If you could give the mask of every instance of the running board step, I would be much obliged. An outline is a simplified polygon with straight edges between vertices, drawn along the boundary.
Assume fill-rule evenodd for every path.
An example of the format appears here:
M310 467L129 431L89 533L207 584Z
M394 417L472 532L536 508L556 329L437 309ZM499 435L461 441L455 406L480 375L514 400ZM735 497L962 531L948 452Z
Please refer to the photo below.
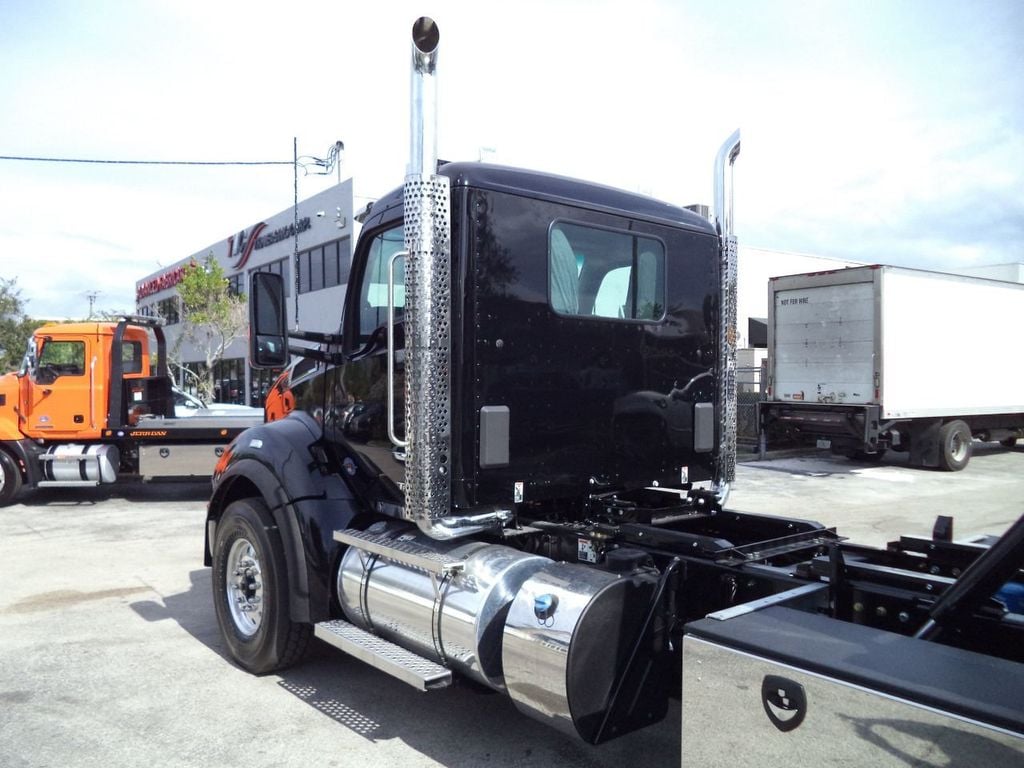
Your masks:
M371 554L386 558L394 562L422 570L439 576L457 573L463 570L466 561L431 550L412 540L403 540L392 535L378 535L354 529L335 530L333 536L335 540Z
M99 481L87 481L78 480L74 481L58 480L53 481L49 480L45 480L36 482L36 487L42 488L51 487L76 488L95 487L100 485Z
M452 674L450 670L384 639L365 631L346 621L333 620L317 623L314 628L315 636L337 648L422 691L427 691L447 687L452 684Z

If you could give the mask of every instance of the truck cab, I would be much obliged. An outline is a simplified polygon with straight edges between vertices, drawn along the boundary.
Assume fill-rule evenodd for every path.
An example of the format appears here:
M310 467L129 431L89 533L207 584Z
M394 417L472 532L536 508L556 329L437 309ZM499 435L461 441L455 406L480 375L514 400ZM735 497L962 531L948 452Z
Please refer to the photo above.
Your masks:
M165 391L166 372L163 377L153 376L150 355L151 344L146 327L126 325L119 334L116 323L46 324L34 333L31 350L20 374L7 374L0 382L4 394L18 404L17 409L5 410L1 429L4 439L11 439L17 434L36 439L97 439L110 427L122 426L144 413L167 414Z
M717 241L710 224L692 213L621 192L547 175L478 164L448 164L440 172L451 181L453 236L450 268L453 282L449 326L451 349L450 469L453 508L468 513L494 505L565 503L599 489L628 490L652 485L678 488L713 478L714 422L700 416L713 410L712 370L716 349ZM323 411L324 428L359 469L358 478L380 479L381 501L400 504L405 458L388 437L387 263L403 249L403 207L396 192L373 207L355 251L340 345L343 360L329 372ZM392 386L396 437L404 439L404 257L397 256L393 289L396 346Z
M20 371L0 376L0 504L12 501L22 487L83 487L115 482L120 474L145 477L209 475L226 442L261 419L254 416L219 419L209 412L206 417L175 421L172 385L168 375L164 336L158 319L132 316L109 322L46 324L34 332Z

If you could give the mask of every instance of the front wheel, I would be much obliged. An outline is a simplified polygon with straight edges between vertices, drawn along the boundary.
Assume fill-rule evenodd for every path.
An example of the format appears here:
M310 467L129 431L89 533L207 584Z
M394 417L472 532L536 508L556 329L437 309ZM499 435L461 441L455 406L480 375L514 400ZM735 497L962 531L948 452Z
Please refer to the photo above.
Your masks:
M217 526L213 555L213 596L219 627L232 659L250 672L264 674L287 667L301 660L307 650L312 631L311 625L291 621L289 614L287 570L283 547L267 507L259 498L237 500L229 505Z
M1007 448L1014 448L1017 442L1018 438L1014 437L1010 437L1002 440L1000 442L1001 445Z
M967 465L971 455L972 441L972 434L967 424L961 420L956 420L944 424L940 430L940 454L939 459L941 468L948 471L960 471Z
M0 506L10 502L15 498L21 487L22 481L21 474L16 462L10 455L3 450L0 450Z

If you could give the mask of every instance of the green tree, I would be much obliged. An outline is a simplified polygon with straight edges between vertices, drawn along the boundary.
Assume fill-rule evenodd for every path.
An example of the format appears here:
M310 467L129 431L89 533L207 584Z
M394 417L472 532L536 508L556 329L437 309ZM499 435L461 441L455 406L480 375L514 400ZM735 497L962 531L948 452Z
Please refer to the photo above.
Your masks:
M25 302L18 287L16 278L0 278L0 373L4 373L18 368L26 350L27 342L35 329L40 323L30 318L25 311Z
M229 345L244 334L247 328L247 317L245 296L232 294L222 268L211 251L202 264L194 262L187 267L177 288L182 304L182 333L178 340L188 339L204 356L205 363L200 372L197 383L200 398L206 402L211 402L214 392L214 365L221 360Z

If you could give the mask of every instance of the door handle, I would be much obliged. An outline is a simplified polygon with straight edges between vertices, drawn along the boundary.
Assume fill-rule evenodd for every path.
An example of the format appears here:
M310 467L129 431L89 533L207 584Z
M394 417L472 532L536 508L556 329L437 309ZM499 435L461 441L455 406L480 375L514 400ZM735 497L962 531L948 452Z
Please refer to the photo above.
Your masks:
M797 728L803 721L806 715L808 702L803 688L800 684L781 676L773 675L766 675L762 683L761 691L763 707L769 719L776 728L783 732L788 732Z
M387 433L390 440L394 445L403 448L408 447L408 441L399 439L396 435L394 424L394 382L395 378L394 319L395 304L394 299L394 266L397 259L408 255L408 251L402 250L393 254L388 261L387 286L387 397L386 405L387 411Z

